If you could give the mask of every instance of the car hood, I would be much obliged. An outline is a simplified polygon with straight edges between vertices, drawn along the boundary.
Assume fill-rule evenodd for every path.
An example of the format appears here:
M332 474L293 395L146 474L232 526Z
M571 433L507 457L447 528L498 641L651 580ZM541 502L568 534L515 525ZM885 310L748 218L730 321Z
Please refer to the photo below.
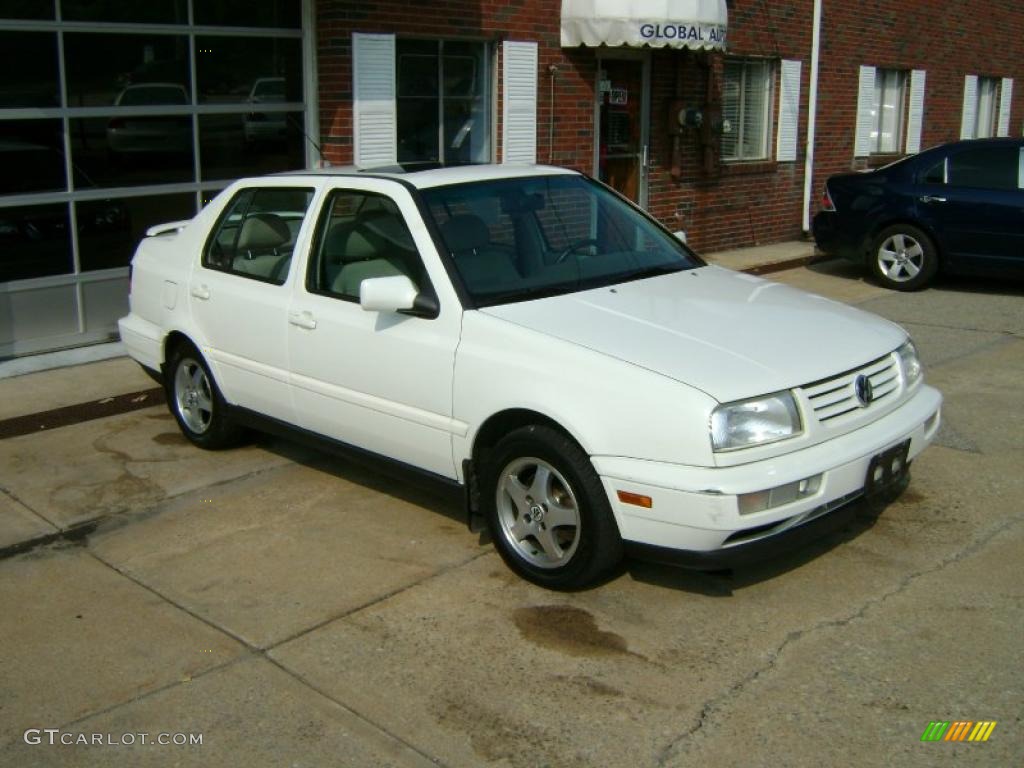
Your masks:
M673 274L542 299L484 308L480 312L636 365L700 389L722 403L803 385L856 367L891 352L905 340L906 333L892 322L833 301L753 276L709 266Z

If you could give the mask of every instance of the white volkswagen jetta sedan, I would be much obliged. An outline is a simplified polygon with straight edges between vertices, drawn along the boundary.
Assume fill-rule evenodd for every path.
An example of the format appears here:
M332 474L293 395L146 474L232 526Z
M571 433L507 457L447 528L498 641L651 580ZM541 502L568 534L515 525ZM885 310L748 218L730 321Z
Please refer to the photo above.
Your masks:
M192 220L152 228L134 255L129 315L119 321L122 339L133 357L165 383L170 408L187 439L205 449L235 444L245 426L290 433L349 453L386 460L462 489L470 513L483 515L502 558L523 577L550 588L574 588L599 580L629 551L699 567L719 567L794 544L843 517L842 510L863 494L898 492L907 482L909 465L939 428L941 395L924 384L917 354L904 329L873 315L766 280L710 266L647 215L602 185L575 172L549 167L478 166L447 169L307 172L246 179L232 184Z

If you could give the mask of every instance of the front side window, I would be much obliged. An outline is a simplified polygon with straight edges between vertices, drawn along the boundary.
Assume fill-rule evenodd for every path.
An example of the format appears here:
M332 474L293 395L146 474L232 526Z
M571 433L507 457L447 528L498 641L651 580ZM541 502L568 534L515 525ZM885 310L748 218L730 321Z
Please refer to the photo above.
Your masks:
M488 56L486 43L410 40L398 40L396 45L398 162L402 163L415 162L439 162L447 165L487 162L491 159Z
M311 292L358 302L362 281L372 278L405 275L420 289L426 282L423 265L408 228L396 204L388 197L374 193L350 190L337 190L327 199L307 277L307 287Z
M948 158L947 172L949 185L965 187L1001 190L1018 190L1021 159L1021 151L1016 145L975 147L958 152Z
M722 160L735 161L763 159L768 157L772 69L771 63L764 60L727 60L724 66L723 91L723 119L721 149Z
M875 74L874 91L872 103L871 153L899 153L904 117L906 73L898 70L877 69Z
M288 275L294 246L313 195L312 189L270 187L245 189L237 193L228 205L206 247L202 262L205 267L279 285L284 283Z
M451 259L466 289L479 307L578 291L687 269L701 264L682 243L602 185L574 175L554 175L455 185L427 189L421 193L437 226L447 257Z

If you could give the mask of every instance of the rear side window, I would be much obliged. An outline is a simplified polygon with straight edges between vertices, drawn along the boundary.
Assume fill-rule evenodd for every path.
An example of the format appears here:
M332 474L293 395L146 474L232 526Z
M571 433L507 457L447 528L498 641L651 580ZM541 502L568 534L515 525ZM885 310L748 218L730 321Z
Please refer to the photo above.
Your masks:
M202 263L205 267L279 285L284 283L289 272L295 243L313 196L313 189L269 187L244 189L237 193L227 206L204 251Z
M948 160L948 184L955 186L1001 190L1014 190L1019 188L1020 149L1015 146L989 146L970 148L950 156Z

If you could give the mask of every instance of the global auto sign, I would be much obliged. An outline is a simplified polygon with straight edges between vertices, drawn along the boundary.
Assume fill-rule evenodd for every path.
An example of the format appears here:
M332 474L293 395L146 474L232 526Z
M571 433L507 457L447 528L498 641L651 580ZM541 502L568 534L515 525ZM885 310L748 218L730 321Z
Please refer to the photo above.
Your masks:
M726 39L726 27L714 25L697 25L681 23L642 23L639 27L640 38L643 42L657 46L680 44L690 47L712 46L717 47L723 47Z

